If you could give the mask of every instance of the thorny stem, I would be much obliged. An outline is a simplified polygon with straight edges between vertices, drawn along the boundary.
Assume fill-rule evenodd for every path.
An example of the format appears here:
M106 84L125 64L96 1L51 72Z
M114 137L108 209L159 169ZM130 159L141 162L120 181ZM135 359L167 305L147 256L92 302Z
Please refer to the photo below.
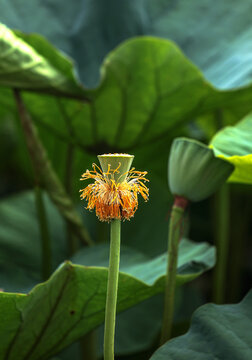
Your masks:
M84 227L80 218L74 207L71 199L67 194L57 175L53 169L46 152L40 140L36 129L33 124L29 114L26 109L21 97L19 90L14 89L14 94L20 118L27 144L28 149L35 172L45 190L47 191L51 199L55 204L62 215L72 227L75 233L83 243L90 245L93 243L87 231Z
M44 281L48 279L51 273L52 267L52 261L51 244L51 240L49 232L48 225L45 208L44 204L43 195L40 187L36 185L35 190L35 196L37 212L40 230L42 250L42 278Z
M104 345L104 360L114 360L114 342L115 330L116 308L117 300L118 280L119 272L120 250L120 240L121 224L120 220L115 219L111 221L111 229L110 252L109 267L108 272L107 295L106 303L105 320Z
M230 246L229 241L230 215L230 197L229 186L228 184L224 184L219 191L216 196L216 228L215 233L217 252L217 261L214 273L214 300L217 304L221 304L225 303L227 271L227 266L229 247Z
M178 251L179 241L181 237L181 233L182 221L185 208L187 204L187 200L183 198L177 197L175 201L171 211L169 228L168 245L168 257L166 278L165 285L164 307L163 320L161 334L161 338L160 343L161 345L170 339L173 319L174 308L174 304L176 281L176 273L177 267Z

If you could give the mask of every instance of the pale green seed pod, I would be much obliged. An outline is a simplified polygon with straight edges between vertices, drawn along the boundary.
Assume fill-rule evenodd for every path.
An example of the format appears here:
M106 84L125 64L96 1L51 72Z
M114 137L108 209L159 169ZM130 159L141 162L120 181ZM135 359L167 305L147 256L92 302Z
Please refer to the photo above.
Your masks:
M191 201L200 201L205 199L211 195L220 188L220 187L228 178L234 170L234 166L228 162L220 158L215 157L212 149L197 141L185 138L178 138L173 141L169 157L168 174L169 187L173 195L177 195L182 196Z
M126 179L127 175L128 170L129 171L133 161L134 157L133 155L125 154L119 154L115 153L117 154L108 154L98 155L99 162L100 162L103 173L107 172L110 165L110 170L113 170L118 169L118 171L114 173L114 180L117 182L122 182Z

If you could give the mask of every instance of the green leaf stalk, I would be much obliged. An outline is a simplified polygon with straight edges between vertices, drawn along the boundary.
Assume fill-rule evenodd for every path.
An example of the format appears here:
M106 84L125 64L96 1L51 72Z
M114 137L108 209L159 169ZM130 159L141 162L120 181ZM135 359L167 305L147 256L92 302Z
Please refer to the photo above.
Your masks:
M43 196L41 188L37 185L34 190L35 194L35 199L37 211L37 215L39 224L41 241L42 265L41 274L44 281L48 279L51 274L52 268L52 259L51 240L49 231L48 227L48 223L46 213Z
M213 150L201 143L197 141L185 138L177 138L173 141L170 153L168 167L168 179L170 190L175 197L175 201L172 210L169 230L167 271L165 293L164 314L161 335L161 344L170 339L171 333L174 309L174 302L176 279L176 275L178 252L178 246L181 235L181 228L184 211L187 205L188 201L200 201L205 199L211 195L225 182L232 172L234 168L229 162L215 157Z
M174 304L176 281L177 263L179 242L182 236L182 225L184 212L188 202L185 198L175 197L174 205L173 205L170 217L169 231L168 242L168 258L166 276L165 286L164 307L163 320L161 334L161 338L160 343L162 344L169 340L171 336L172 324L173 320L174 308Z
M117 219L111 221L110 246L110 253L108 274L107 293L106 301L105 320L104 345L104 360L114 360L114 342L115 332L116 310L118 286L119 269L120 255L121 221Z
M72 201L66 192L62 184L52 166L45 150L40 140L36 129L27 110L20 94L19 90L15 89L14 94L20 118L26 141L33 167L41 185L48 193L51 199L57 207L60 212L65 219L71 226L77 237L86 245L92 245L93 242L89 234L83 225L79 215L75 209Z
M217 250L217 261L214 273L214 277L213 292L214 290L213 298L214 302L218 304L223 304L225 301L226 290L227 272L227 268L228 256L230 244L229 238L230 234L229 232L230 226L230 193L229 189L230 185L224 184L216 194L216 222L215 239Z

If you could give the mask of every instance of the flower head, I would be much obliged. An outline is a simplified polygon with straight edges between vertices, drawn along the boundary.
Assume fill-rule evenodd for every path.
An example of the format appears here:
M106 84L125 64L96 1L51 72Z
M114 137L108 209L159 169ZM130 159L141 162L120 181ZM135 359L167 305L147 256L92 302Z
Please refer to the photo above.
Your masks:
M88 185L84 189L80 190L81 194L81 199L86 199L88 203L87 205L87 209L91 210L95 209L97 217L102 221L110 221L113 219L125 219L129 220L134 214L138 207L138 194L140 194L146 202L148 199L149 191L144 182L149 181L145 178L146 172L141 172L134 169L128 170L134 157L126 154L110 154L98 156L102 166L102 170L94 163L92 171L87 170L82 176L80 180L94 179L94 183Z

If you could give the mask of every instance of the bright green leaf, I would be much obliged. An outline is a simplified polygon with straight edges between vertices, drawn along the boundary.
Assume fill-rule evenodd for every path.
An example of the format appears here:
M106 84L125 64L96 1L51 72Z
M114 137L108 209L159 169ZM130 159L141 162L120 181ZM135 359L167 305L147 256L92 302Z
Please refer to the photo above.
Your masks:
M210 144L214 151L216 155L232 163L235 167L235 171L231 175L229 179L230 182L235 182L248 184L252 184L252 115L251 113L241 121L234 126L230 126L226 127L218 132L212 139Z
M22 39L22 34L19 36L9 29L4 25L0 23L0 45L1 49L0 60L0 78L1 85L8 87L39 91L50 93L69 94L81 94L81 88L78 84L73 75L72 65L69 59L62 55L42 37L34 34L27 37L31 44ZM40 51L36 51L36 43Z
M250 360L252 357L251 336L252 330L252 291L250 291L246 297L238 304L232 305L222 305L208 304L201 307L196 311L192 319L190 330L184 335L171 340L158 349L151 358L151 360L186 360L190 359L199 360L213 360L217 359L226 360Z

